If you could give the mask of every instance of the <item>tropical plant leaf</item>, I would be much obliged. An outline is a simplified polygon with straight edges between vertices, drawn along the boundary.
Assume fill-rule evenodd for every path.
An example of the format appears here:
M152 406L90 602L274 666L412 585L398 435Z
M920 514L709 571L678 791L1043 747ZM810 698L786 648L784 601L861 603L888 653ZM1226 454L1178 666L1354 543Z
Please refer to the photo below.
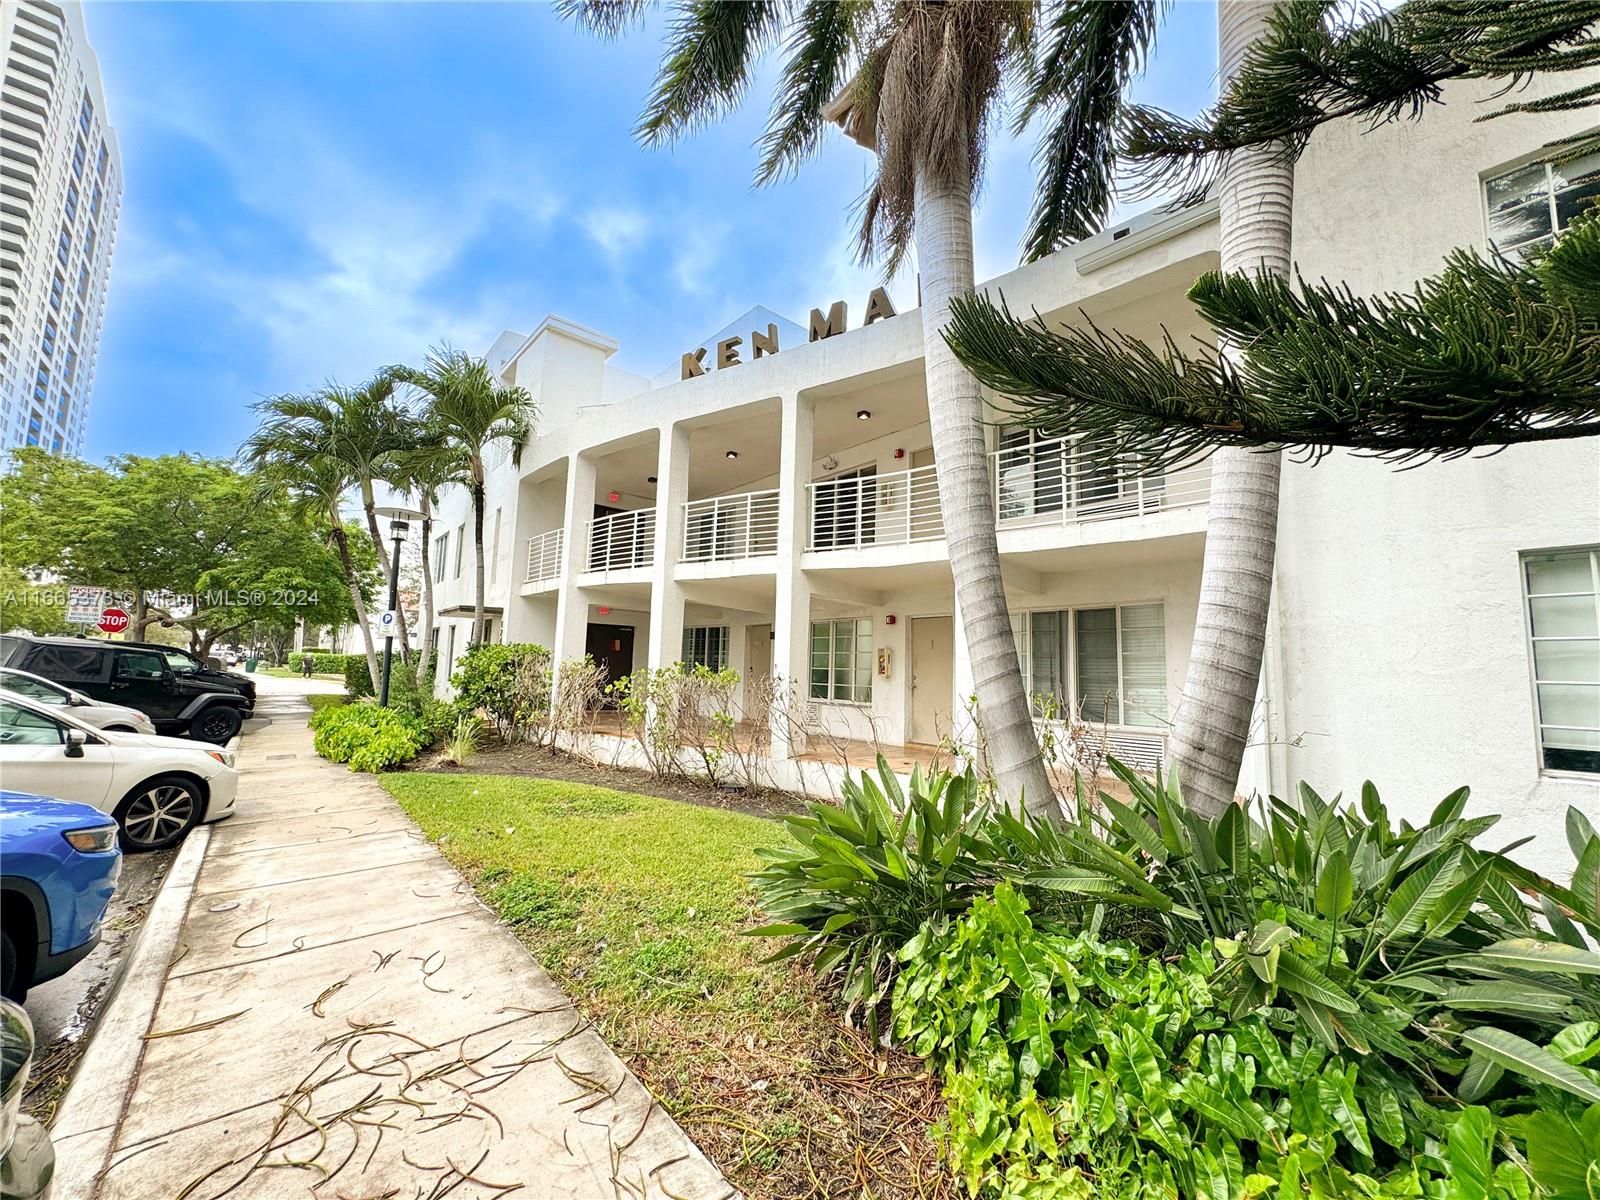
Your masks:
M1495 1027L1481 1026L1465 1031L1461 1036L1462 1043L1471 1050L1510 1071L1538 1083L1553 1087L1592 1102L1600 1102L1600 1086L1589 1076L1544 1048L1517 1035Z
M1600 954L1555 941L1530 938L1515 938L1500 941L1483 948L1473 957L1476 961L1503 968L1515 968L1528 971L1579 974L1600 974Z

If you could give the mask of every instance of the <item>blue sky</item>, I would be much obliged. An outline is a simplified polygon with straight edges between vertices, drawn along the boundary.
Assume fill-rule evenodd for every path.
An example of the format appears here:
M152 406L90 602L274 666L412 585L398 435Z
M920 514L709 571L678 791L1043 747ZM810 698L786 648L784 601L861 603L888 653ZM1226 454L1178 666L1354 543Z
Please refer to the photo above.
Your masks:
M802 319L811 306L844 297L856 308L879 274L851 262L852 207L869 174L866 153L835 135L797 178L757 191L750 185L773 72L770 67L739 112L667 152L641 149L630 134L659 55L662 18L618 42L600 42L567 26L545 4L97 3L86 12L123 153L125 186L86 454L175 451L230 455L253 425L250 404L264 394L309 389L330 378L356 382L384 363L415 360L440 339L479 353L506 327L527 333L549 311L605 331L623 343L615 363L649 375L756 302ZM1215 7L1195 0L1172 8L1139 98L1183 113L1199 109L1215 95ZM1031 145L997 137L976 218L978 278L1013 268L1032 192ZM914 285L902 278L890 287L901 308L914 304Z

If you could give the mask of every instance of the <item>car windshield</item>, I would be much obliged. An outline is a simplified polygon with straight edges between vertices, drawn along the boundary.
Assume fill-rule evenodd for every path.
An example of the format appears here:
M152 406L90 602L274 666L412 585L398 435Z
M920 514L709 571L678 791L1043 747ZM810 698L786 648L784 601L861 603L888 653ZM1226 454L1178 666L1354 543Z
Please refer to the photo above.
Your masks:
M24 674L5 671L0 673L0 685L16 693L30 697L46 704L63 705L68 702L69 694L66 689L60 688L42 679L30 677Z
M166 651L165 656L171 669L176 673L181 674L197 673L199 666L191 659L184 654L172 651Z

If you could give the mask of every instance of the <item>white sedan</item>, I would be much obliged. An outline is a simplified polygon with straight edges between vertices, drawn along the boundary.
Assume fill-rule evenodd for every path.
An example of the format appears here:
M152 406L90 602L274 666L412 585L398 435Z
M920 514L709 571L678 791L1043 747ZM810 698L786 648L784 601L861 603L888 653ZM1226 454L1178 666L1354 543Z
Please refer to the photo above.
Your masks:
M76 719L68 709L46 705L0 689L0 781L5 788L88 804L114 816L120 827L120 840L124 851L161 850L181 840L195 824L232 816L239 781L232 751L183 739L100 730Z
M104 730L156 735L156 727L146 714L135 708L96 700L69 687L29 672L11 668L0 668L0 687L50 706L70 708L70 715L85 723Z

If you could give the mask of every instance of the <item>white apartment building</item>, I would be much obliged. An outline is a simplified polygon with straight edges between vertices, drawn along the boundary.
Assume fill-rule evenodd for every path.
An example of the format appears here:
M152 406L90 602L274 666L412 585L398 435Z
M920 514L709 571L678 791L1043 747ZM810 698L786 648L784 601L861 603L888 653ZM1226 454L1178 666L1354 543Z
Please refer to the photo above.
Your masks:
M121 162L116 136L108 120L97 59L87 40L81 3L11 0L0 7L0 274L0 450L37 445L57 454L82 455L122 186Z
M848 296L848 331L809 341L808 325L755 310L707 341L702 374L683 379L678 365L651 380L611 365L618 341L555 316L493 344L490 365L536 397L539 423L516 468L501 454L487 486L488 638L551 645L563 659L592 654L614 673L690 660L781 678L805 690L810 728L903 747L937 742L955 728L972 685L942 532L924 390L921 331L911 295L895 294L901 314L866 322L866 296ZM1561 825L1569 804L1600 818L1600 438L1400 469L1346 454L1285 468L1275 599L1256 735L1240 788L1292 796L1297 780L1350 797L1370 778L1397 815L1419 819L1458 784L1473 786L1472 811L1507 814L1491 841L1538 835L1519 855L1541 869L1570 871ZM1002 567L1029 688L1083 714L1125 759L1147 766L1159 760L1188 665L1206 532L1210 476L1204 464L1155 476L1133 475L1089 446L1042 440L1005 426L1003 397L995 397L991 458ZM1360 293L1408 287L1458 245L1527 245L1552 236L1600 186L1600 156L1552 167L1552 142L1592 126L1593 115L1516 116L1476 125L1483 88L1456 83L1420 123L1320 131L1297 169L1294 258L1306 276L1347 280ZM1216 208L1147 215L981 285L1019 310L1156 337L1209 336L1184 296L1192 280L1218 263ZM440 617L441 686L470 638L473 566L468 499L460 493L446 502L428 552ZM779 760L805 750L775 725L770 754ZM812 321L826 321L834 297L821 295Z

